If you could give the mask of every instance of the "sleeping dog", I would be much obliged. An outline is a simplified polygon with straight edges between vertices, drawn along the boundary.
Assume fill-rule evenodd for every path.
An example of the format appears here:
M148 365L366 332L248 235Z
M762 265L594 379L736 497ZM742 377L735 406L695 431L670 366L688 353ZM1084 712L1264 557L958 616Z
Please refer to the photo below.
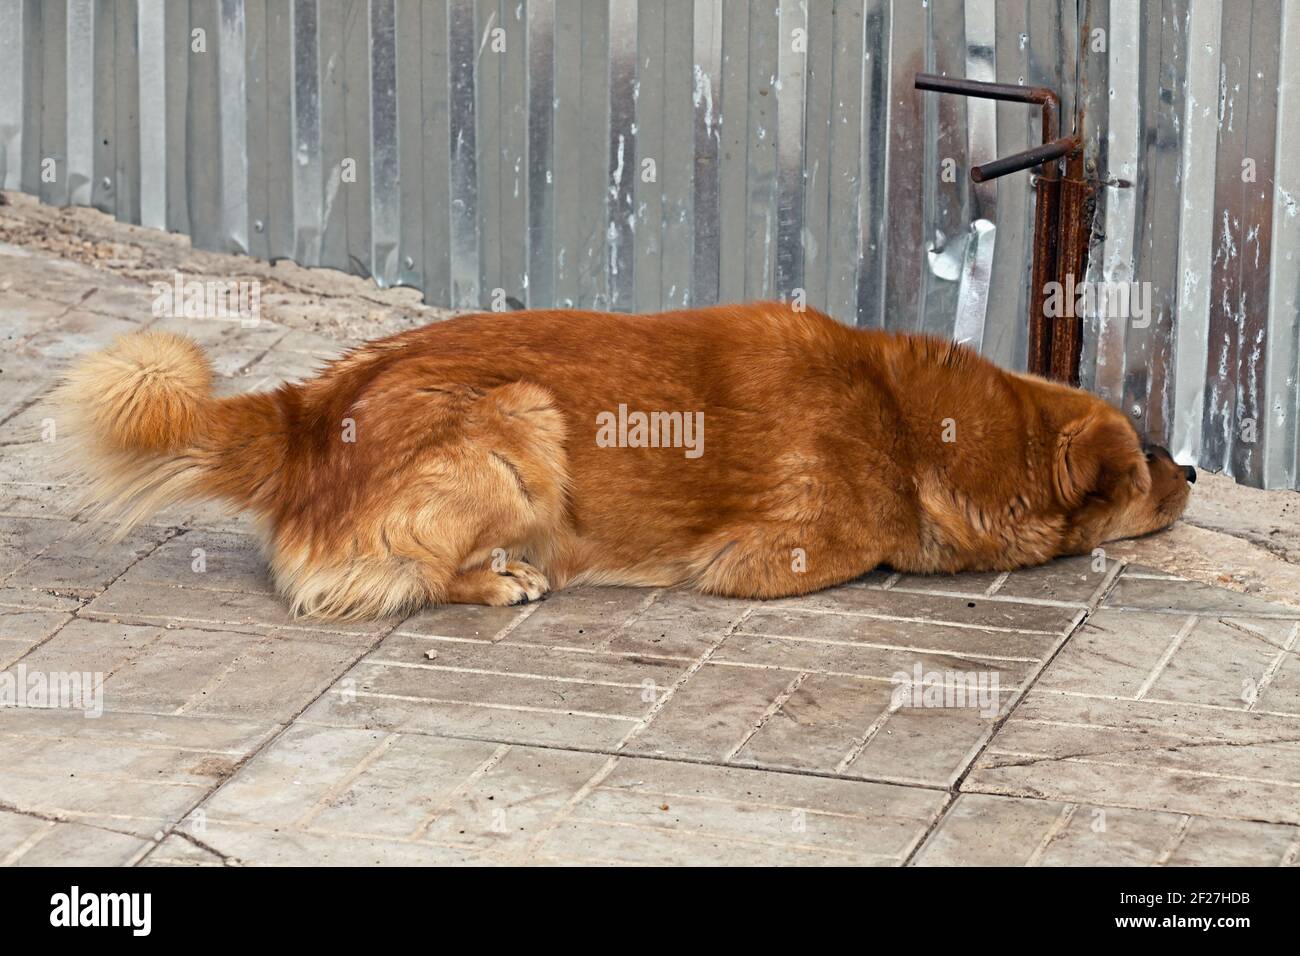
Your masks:
M882 564L903 572L1003 571L1032 565L1168 526L1184 511L1195 474L1160 450L1144 450L1126 416L1086 391L1000 369L963 347L936 339L848 328L812 310L759 302L641 316L553 310L464 316L372 342L327 365L316 378L263 393L214 398L212 368L195 342L165 332L137 332L77 364L56 393L58 419L96 517L117 519L124 530L177 501L212 498L256 516L276 584L298 615L379 617L441 602L515 605L573 583L691 587L714 594L761 599L797 595L848 581Z

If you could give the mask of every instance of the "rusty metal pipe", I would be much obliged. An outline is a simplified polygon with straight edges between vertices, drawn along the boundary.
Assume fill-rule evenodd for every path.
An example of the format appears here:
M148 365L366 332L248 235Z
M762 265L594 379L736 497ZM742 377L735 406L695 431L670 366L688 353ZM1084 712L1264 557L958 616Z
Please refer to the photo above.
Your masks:
M1028 168L1040 167L1035 183L1036 198L1028 329L1028 368L1031 373L1077 382L1082 323L1076 318L1058 327L1047 315L1048 285L1064 276L1081 274L1087 259L1088 223L1092 220L1088 188L1076 171L1083 169L1080 136L1058 136L1060 101L1056 93L1048 88L986 82L921 73L914 80L916 89L1039 105L1042 111L1041 145L970 168L973 181L982 182ZM1069 156L1068 182L1062 182L1058 160Z
M1016 84L982 81L924 73L917 73L914 84L916 89L952 93L983 98L1040 104L1049 100L1059 104L1059 96L1050 88L1025 86Z
M1050 373L1054 328L1047 315L1048 285L1057 277L1057 268L1060 179L1039 176L1035 184L1036 193L1032 269L1029 302L1030 315L1028 325L1027 366L1029 373L1046 376Z
M1041 107L1041 141L1046 146L1059 138L1059 127L1060 99L1054 90L1044 87L1032 87L941 76L936 74L918 73L914 81L915 89L951 93L988 99L1036 104ZM1054 163L1048 162L1043 171L1043 175L1055 179L1057 175Z
M1069 154L1079 147L1080 139L1076 135L1057 139L1037 147L996 159L984 164L973 166L970 171L971 179L978 183L998 178L1011 173L1053 161ZM1056 176L1045 176L1053 180Z
M1071 289L1084 280L1095 205L1095 188L1085 177L1082 151L1070 155L1065 178L1059 183L1058 246L1056 252L1056 279L1064 290ZM1074 385L1079 385L1079 367L1083 341L1083 318L1070 308L1066 314L1055 318L1051 338L1050 377Z

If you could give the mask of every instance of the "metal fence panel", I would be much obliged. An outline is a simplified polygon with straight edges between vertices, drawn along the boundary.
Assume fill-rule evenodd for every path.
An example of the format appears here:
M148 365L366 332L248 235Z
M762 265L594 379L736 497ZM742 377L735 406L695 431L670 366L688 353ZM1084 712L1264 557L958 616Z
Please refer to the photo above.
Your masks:
M1098 231L1105 236L1090 256L1090 280L1150 283L1153 311L1145 321L1111 315L1091 319L1085 337L1083 384L1124 408L1152 436L1168 439L1176 457L1231 474L1246 485L1297 488L1297 350L1300 290L1300 172L1288 161L1300 143L1300 8L1296 0L1155 0L1142 4L1112 0L1085 9L1086 31L1100 31L1108 54L1093 55L1082 77L1086 145L1104 183Z
M1154 299L1149 324L1097 315L1087 321L1083 383L1120 405L1181 457L1267 487L1296 487L1300 183L1284 161L1300 147L1300 0L638 0L0 0L0 182L55 204L92 204L126 221L190 233L196 246L347 269L386 285L417 285L431 303L462 308L566 306L647 311L720 301L796 296L850 324L951 335L1008 366L1024 366L1034 198L1029 174L974 185L966 167L1037 143L1037 110L914 91L911 78L920 70L1057 88L1067 124L1078 102L1091 171L1103 182L1089 280L1150 282Z

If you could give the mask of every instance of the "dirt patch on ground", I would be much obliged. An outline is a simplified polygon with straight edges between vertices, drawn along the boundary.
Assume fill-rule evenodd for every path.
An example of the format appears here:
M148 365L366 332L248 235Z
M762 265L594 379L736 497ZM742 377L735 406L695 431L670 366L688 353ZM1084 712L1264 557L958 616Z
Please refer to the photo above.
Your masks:
M10 192L0 209L0 241L34 253L42 253L92 268L147 288L156 282L171 283L178 273L188 278L259 282L263 317L276 324L347 343L378 337L450 317L452 311L424 305L420 291L412 288L379 289L369 278L322 268L305 268L287 260L272 263L248 256L195 250L186 236L120 223L100 211L81 207L55 208L41 204L32 197Z

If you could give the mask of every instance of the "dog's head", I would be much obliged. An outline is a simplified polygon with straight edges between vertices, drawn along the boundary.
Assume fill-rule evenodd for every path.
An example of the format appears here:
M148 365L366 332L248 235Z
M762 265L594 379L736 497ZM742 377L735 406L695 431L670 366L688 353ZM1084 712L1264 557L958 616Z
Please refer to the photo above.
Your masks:
M1168 527L1183 513L1190 495L1190 484L1197 478L1194 467L1178 465L1166 450L1157 446L1142 446L1136 431L1124 415L1099 399L1088 411L1067 423L1056 438L1051 465L1054 494L1068 516L1068 525L1077 548L1090 548L1102 542L1143 535Z

